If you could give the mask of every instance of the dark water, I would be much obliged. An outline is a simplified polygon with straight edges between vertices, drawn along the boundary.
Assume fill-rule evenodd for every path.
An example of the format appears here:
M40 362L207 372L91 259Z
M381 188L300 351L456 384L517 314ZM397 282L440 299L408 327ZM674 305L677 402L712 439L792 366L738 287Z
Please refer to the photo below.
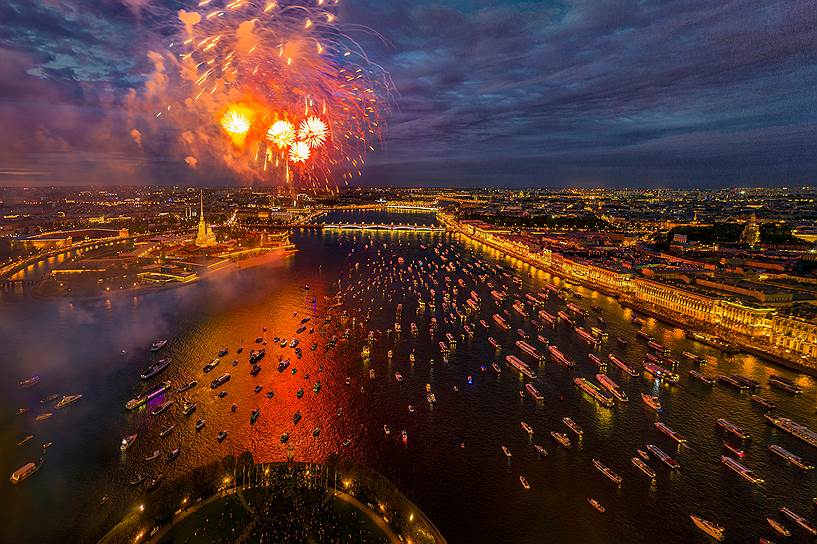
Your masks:
M517 394L523 382L503 364L520 326L537 335L530 325L513 312L511 333L476 326L473 341L460 339L461 327L443 321L442 292L447 290L462 306L471 288L480 293L485 321L496 311L488 287L459 272L435 271L439 328L429 337L430 312L417 316L417 296L409 290L420 258L442 264L430 248L439 243L464 265L476 255L488 262L517 266L497 252L441 233L418 234L302 231L292 237L301 251L266 265L175 290L88 302L31 299L5 294L0 301L0 337L3 343L0 377L0 475L38 457L41 442L54 441L39 472L18 486L0 482L0 518L9 542L92 541L149 497L126 484L135 473L161 471L170 477L228 454L250 450L259 462L287 459L319 461L333 451L366 463L390 478L432 519L451 542L702 542L707 539L688 522L692 512L726 525L729 542L756 542L759 536L773 538L763 519L784 504L813 519L814 475L792 469L768 454L767 445L775 442L813 461L817 451L769 427L746 393L689 381L682 361L680 386L660 387L645 378L629 378L612 368L608 371L632 399L609 410L598 407L572 385L573 376L592 376L596 371L585 355L590 351L565 324L542 333L578 362L573 371L550 362L540 365L536 382L546 399L538 404ZM713 358L702 370L710 374L739 372L765 383L771 372L786 375L807 389L799 398L766 388L761 393L778 403L778 412L814 427L815 381L774 367L748 356L720 357L714 350L685 340L683 332L648 318L646 328L677 355L687 349ZM122 404L140 391L139 371L149 362L169 356L175 361L161 376L177 385L196 378L199 387L173 396L178 405L159 416L125 411ZM613 298L578 287L580 306L600 305L610 336L599 355L615 352L634 364L642 360L646 346L635 338L629 310L623 310ZM743 462L767 480L762 486L753 486L720 465L723 435L714 428L717 417L727 417L751 433ZM658 477L653 485L629 463L637 448L654 442L678 459L682 469L672 474L653 461ZM640 390L660 395L665 410L660 419L688 438L689 446L678 450L652 427L657 418L639 399ZM548 432L564 431L561 417L570 416L584 429L584 439L569 452L556 446ZM431 223L433 215L354 213L327 220ZM325 325L326 295L336 295L338 279L345 291L345 309L357 319ZM393 325L396 304L403 303L402 335L379 335L366 362L359 355L368 330L384 331ZM298 334L305 355L298 361L291 349L272 345L273 336L292 338L301 319L308 315L316 331ZM523 289L506 286L510 293L539 292L552 277L517 265ZM250 377L247 353L258 335L270 339L260 375ZM84 399L62 411L40 406L37 400L50 393L83 393ZM448 331L456 335L460 345L448 364L441 361L437 343ZM618 490L592 467L592 458L603 460L625 478ZM166 452L180 444L183 454L172 464L143 461L155 448ZM221 400L207 384L224 371L233 375ZM522 419L535 428L534 440L550 452L541 460L520 425ZM201 370L223 345L231 350L216 370L206 375ZM17 381L36 372L43 382L32 390L18 390ZM188 419L180 413L182 398L196 400L199 409ZM326 341L349 327L352 337L327 351ZM137 442L123 455L118 448L122 436L138 432ZM275 371L279 356L290 357L297 373ZM149 353L149 344L157 338L169 338L169 346L158 354ZM445 284L445 276L467 281L456 296ZM608 510L603 516L588 506L586 497L596 497ZM500 356L486 342L489 333L506 346ZM439 399L432 409L424 400L427 382ZM249 426L249 412L259 406L263 413L255 426ZM162 440L159 429L174 422L175 432ZM55 413L48 421L34 422L34 416L47 410ZM554 315L562 303L552 296L546 307ZM36 437L22 448L14 444L28 433ZM612 339L620 334L631 341L624 349ZM221 428L230 432L222 445L214 437ZM498 378L489 368L498 360L504 370ZM509 463L500 448L504 444L514 453ZM197 418L206 419L204 430L193 430ZM408 329L412 320L420 329L415 339ZM522 490L519 474L530 482L531 490ZM304 417L296 426L291 418L297 409ZM805 541L792 523L793 541ZM21 405L32 409L27 415L14 414ZM311 390L316 379L322 383L320 394ZM397 439L404 428L408 434L407 444ZM400 385L393 375L397 370L406 378ZM288 431L287 445L278 438ZM371 310L371 322L360 321Z

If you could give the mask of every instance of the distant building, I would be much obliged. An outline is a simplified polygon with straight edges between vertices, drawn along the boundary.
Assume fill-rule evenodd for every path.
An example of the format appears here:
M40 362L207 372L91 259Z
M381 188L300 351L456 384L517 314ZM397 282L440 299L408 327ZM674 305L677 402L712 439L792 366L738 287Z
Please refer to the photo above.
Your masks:
M204 216L203 205L203 191L200 195L200 209L198 229L197 235L195 241L195 245L202 248L207 247L211 247L216 245L216 238L210 226L206 224Z
M760 240L760 228L756 221L756 217L755 213L752 213L750 221L746 226L743 231L740 238L740 242L751 247L756 246Z

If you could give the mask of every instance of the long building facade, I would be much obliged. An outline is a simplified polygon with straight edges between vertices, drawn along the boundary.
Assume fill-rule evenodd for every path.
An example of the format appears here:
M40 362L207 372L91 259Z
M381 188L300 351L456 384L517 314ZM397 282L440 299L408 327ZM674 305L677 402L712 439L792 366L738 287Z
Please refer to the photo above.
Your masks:
M501 232L489 231L477 222L461 223L451 215L439 213L438 218L448 229L458 232L530 264L574 282L580 283L618 297L627 302L668 318L718 335L726 340L750 344L758 349L809 367L817 368L817 324L780 314L777 308L740 301L733 297L713 293L682 282L637 276L631 271L616 270L580 259L565 256L547 249L532 250L518 240L507 240Z

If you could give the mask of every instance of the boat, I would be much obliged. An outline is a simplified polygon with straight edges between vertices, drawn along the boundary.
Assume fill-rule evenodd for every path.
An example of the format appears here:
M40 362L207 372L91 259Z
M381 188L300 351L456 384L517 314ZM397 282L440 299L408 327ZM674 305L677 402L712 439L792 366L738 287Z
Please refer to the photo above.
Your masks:
M792 521L812 536L817 536L817 528L806 519L787 507L782 507L778 509L782 515Z
M144 474L137 474L136 476L129 481L129 485L133 487L138 485L144 481L146 480L147 476Z
M532 435L534 432L533 428L527 423L525 421L521 421L520 424L522 429L530 435Z
M30 388L40 383L41 379L39 375L34 375L30 377L25 379L24 379L19 382L19 388Z
M186 402L182 410L183 415L188 416L194 412L195 410L196 412L197 407L196 403L192 402Z
M614 382L610 377L602 373L594 375L601 385L606 389L618 400L622 402L628 402L629 400L628 396L624 392L619 385Z
M145 462L150 462L157 459L161 456L161 451L159 450L154 450L154 452L150 455L145 457Z
M732 344L721 339L713 335L703 333L694 331L686 331L687 337L715 348L725 353L736 353L739 351L737 347Z
M179 393L186 391L194 387L198 384L197 380L193 380L178 388L177 391Z
M506 457L510 459L512 455L509 449L504 445L502 445L501 448Z
M165 347L169 340L163 339L152 343L151 350L151 351L155 352L160 350Z
M150 414L153 416L157 416L161 414L175 404L175 401L169 400L163 403L152 410L151 410Z
M539 351L538 349L527 342L523 340L519 340L514 343L520 350L533 358L538 361L544 361L544 354Z
M495 373L497 374L501 374L501 369L497 363L495 362L493 362L491 366Z
M698 516L691 514L690 517L693 522L698 528L718 541L723 541L725 537L725 529L713 522L704 519Z
M659 413L662 410L660 401L658 396L654 396L641 393L641 397L644 403Z
M581 427L573 420L569 417L563 417L562 421L566 426L578 436L581 437L583 436L583 431Z
M286 443L289 439L289 434L285 432L281 434L280 441L282 443Z
M743 478L751 483L756 484L764 482L765 481L747 467L738 462L737 460L731 457L721 455L721 462L726 466L738 474Z
M16 485L32 475L39 469L43 462L42 460L38 462L29 462L13 472L10 477L9 480L11 484Z
M489 337L488 340L489 344L496 350L500 350L501 346L493 337Z
M493 314L492 318L495 323L505 332L509 331L511 327L503 317L498 314Z
M224 347L223 347L218 351L217 355L218 357L222 357L226 356L229 352L228 348Z
M551 436L562 446L567 449L571 448L571 443L568 437L563 433L558 432L554 431L551 431Z
M403 377L401 373L399 372L395 372L394 376L397 382L399 383L403 383Z
M261 360L266 354L266 347L258 350L250 350L249 361L252 364L254 364Z
M749 386L735 379L731 376L724 375L720 375L717 377L717 381L741 391L749 390Z
M634 377L638 376L638 371L633 368L617 356L613 354L608 354L608 359L616 366L623 371L629 375Z
M178 447L169 452L165 457L164 462L169 463L176 459L180 454L180 448Z
M120 449L122 451L126 451L135 441L138 435L136 434L132 434L123 438L121 442Z
M790 380L781 376L776 375L772 375L768 380L769 385L782 390L789 393L794 394L801 394L803 391L803 389Z
M608 396L596 385L583 377L576 377L573 381L576 386L589 395L601 405L608 408L612 408L614 406L614 402L612 398Z
M596 499L592 498L587 498L588 503L600 513L604 513L605 509Z
M141 380L146 380L158 374L168 367L171 363L173 359L167 358L165 359L160 359L157 363L150 365L144 369L140 375Z
M674 470L680 468L680 464L676 461L657 446L652 444L648 444L647 449L650 453L657 457L660 461L670 468Z
M815 467L808 463L798 456L779 445L774 444L768 446L769 451L776 455L777 455L796 467L805 470L811 470Z
M529 395L536 401L543 401L544 397L533 384L528 383L524 386Z
M529 490L530 488L528 481L524 478L525 477L520 475L519 478L521 484L525 490Z
M638 457L632 457L631 461L640 471L652 479L656 477L656 473L645 461Z
M54 407L57 409L61 409L75 403L80 400L84 396L81 394L77 394L73 395L67 395L62 397L60 401L57 402Z
M16 443L16 446L20 447L24 445L34 438L34 435L28 435L26 436Z
M769 525L775 532L781 536L785 537L789 537L791 534L789 530L782 524L773 518L767 517L766 520Z
M687 441L681 434L676 432L664 423L662 422L655 422L654 425L658 430L666 435L679 444L683 444L687 442Z
M35 417L35 422L38 422L46 420L53 416L53 412L47 412L40 414Z
M200 419L196 421L195 425L195 429L198 431L200 431L205 425L205 421L206 420Z
M749 397L751 401L769 410L772 410L776 408L776 404L773 402L761 396L753 394Z
M293 414L293 423L297 425L297 424L302 418L301 412L297 411Z
M629 341L624 338L620 336L617 336L616 339L617 342L622 345L625 346L629 344Z
M727 450L732 453L739 458L743 458L745 456L745 452L736 446L726 441L723 442L723 447Z
M554 361L559 362L569 367L574 367L575 363L566 356L557 346L553 345L549 345L548 350L551 356Z
M250 424L254 424L260 415L260 409L257 408L252 411L250 419Z
M545 458L548 454L547 450L542 446L538 444L534 444L534 447L539 455Z
M351 440L350 438L346 438L342 444L345 447L347 447L351 445Z
M220 364L220 359L216 358L209 363L203 367L203 372L207 373L211 372L214 368Z
M735 424L729 421L724 418L719 418L716 422L717 426L725 431L742 440L748 440L750 437L749 433L744 430Z
M230 380L230 374L225 373L220 376L211 382L210 383L210 389L215 389L222 386Z
M782 417L777 417L770 414L765 414L764 416L769 423L782 430L790 434L812 446L817 448L817 433L806 426L798 423L788 418Z
M593 459L593 463L596 468L605 476L617 485L621 484L622 480L621 476L616 473L609 467L597 459Z
M315 427L312 433L313 437L317 437L320 433L320 429L319 427Z
M159 473L159 474L148 480L145 484L145 489L149 491L156 489L164 478L163 474Z
M757 389L762 387L761 383L757 381L737 373L731 373L729 376L734 380L741 384L746 385L748 389Z
M643 369L657 379L665 380L671 383L678 383L679 379L679 375L659 365L652 362L644 362Z
M662 355L666 356L670 356L670 349L662 344L658 343L653 340L647 342L648 347L653 350Z
M529 366L516 356L512 355L506 356L506 361L510 367L518 371L525 376L531 379L536 378L536 374L531 370Z
M159 436L163 438L169 435L174 430L175 426L176 425L168 425L170 426L163 428L159 435Z
M713 378L708 376L703 373L693 369L689 371L689 376L707 385L714 385L716 380Z
M156 385L145 393L136 398L129 400L125 405L126 410L133 410L143 405L152 399L162 394L170 389L173 384L169 380Z

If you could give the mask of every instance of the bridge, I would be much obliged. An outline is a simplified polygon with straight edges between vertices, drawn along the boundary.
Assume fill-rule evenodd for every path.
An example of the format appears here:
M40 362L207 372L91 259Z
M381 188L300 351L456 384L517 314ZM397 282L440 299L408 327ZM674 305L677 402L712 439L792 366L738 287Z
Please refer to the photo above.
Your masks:
M390 224L378 223L367 224L366 223L315 223L311 224L298 225L298 228L311 229L334 230L364 230L368 231L375 230L400 231L423 232L441 232L446 231L444 227L433 225Z

